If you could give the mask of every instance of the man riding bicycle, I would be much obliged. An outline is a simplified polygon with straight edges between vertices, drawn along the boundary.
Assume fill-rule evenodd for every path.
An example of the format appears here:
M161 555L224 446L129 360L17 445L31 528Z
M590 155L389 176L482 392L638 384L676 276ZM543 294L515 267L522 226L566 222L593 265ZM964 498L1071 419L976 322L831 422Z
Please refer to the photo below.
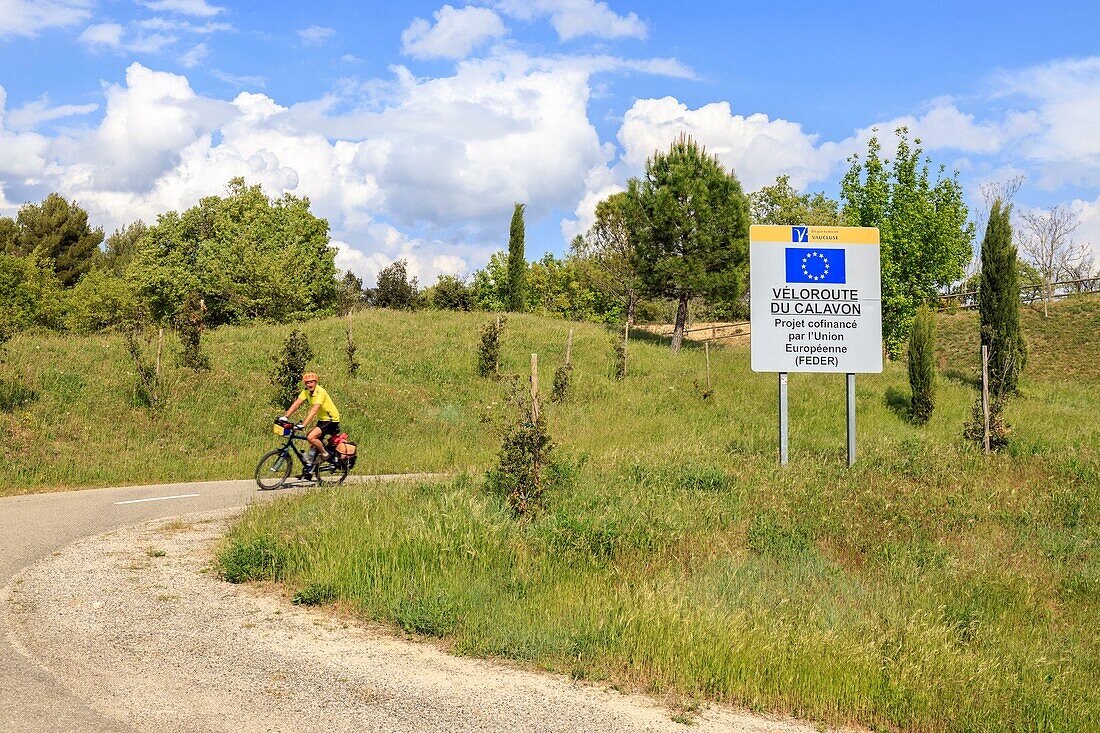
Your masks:
M297 398L287 410L284 420L295 413L300 406L308 402L311 406L307 416L299 425L305 427L316 417L317 423L306 436L312 448L301 479L310 480L318 455L321 461L330 460L330 455L324 445L324 438L338 434L340 414L327 391L318 384L317 373L307 372L302 377L304 388Z

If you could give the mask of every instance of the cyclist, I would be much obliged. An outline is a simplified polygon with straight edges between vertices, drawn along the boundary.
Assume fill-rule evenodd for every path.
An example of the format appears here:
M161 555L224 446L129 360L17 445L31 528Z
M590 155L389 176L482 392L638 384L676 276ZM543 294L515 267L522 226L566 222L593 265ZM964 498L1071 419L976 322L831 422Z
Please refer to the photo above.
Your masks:
M329 460L330 456L324 445L324 438L338 434L340 414L327 391L318 384L318 375L313 372L306 372L302 378L304 388L289 408L284 419L288 419L302 405L308 402L311 406L306 417L297 427L308 425L316 416L317 424L307 433L307 438L312 447L302 477L305 481L310 479L314 468L314 463L319 455L321 461Z

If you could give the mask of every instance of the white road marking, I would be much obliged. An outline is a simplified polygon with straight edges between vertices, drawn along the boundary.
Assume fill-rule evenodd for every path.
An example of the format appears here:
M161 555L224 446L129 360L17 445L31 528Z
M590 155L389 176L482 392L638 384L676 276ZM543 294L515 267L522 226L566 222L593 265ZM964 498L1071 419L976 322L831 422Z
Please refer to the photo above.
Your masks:
M118 505L157 501L195 497L200 495L197 493L187 494L171 496L139 499L116 502L113 504Z

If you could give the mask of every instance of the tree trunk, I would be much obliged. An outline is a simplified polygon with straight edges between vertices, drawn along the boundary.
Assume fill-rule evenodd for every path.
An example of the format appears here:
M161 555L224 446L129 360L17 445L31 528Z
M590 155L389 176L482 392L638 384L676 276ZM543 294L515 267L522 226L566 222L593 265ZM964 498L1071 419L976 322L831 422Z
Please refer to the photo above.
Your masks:
M632 326L634 323L636 303L637 303L637 296L635 290L632 288L628 288L626 297L627 301L626 323Z
M681 347L683 341L687 315L688 301L688 295L683 293L680 297L677 312L671 347L672 353L678 353Z
M1052 299L1052 283L1050 278L1048 278L1046 284L1046 297L1044 301L1044 317L1049 317L1049 305Z

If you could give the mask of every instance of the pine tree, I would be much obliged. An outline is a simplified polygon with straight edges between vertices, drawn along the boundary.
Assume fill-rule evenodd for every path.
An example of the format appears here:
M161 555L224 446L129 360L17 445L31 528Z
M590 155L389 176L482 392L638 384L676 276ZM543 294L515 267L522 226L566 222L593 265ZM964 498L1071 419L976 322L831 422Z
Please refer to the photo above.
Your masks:
M911 392L911 416L914 422L922 424L929 420L934 409L935 389L935 355L934 314L928 306L921 306L918 310L911 329L908 351L908 369Z
M1017 275L1017 249L1012 240L1011 206L1000 199L993 203L981 249L981 277L979 303L981 343L989 348L990 392L997 401L1017 391L1019 375L1026 363L1026 344L1020 330L1019 315L1019 291Z
M16 253L23 256L34 255L51 265L62 284L67 287L75 285L82 275L89 271L100 256L99 246L105 238L102 229L91 229L88 223L88 213L74 202L69 201L56 193L52 193L40 204L26 204L19 211L17 217L18 230L15 245Z
M524 216L525 204L516 203L511 221L510 228L508 259L508 267L507 310L514 312L520 312L525 311L527 262L525 256L525 227Z
M654 297L669 297L679 301L671 350L678 353L683 339L689 298L697 296L729 301L735 300L744 290L748 266L749 205L737 177L690 137L682 134L665 153L656 152L647 162L645 177L630 180L628 189L629 211L628 220L635 248L634 259L645 294Z

